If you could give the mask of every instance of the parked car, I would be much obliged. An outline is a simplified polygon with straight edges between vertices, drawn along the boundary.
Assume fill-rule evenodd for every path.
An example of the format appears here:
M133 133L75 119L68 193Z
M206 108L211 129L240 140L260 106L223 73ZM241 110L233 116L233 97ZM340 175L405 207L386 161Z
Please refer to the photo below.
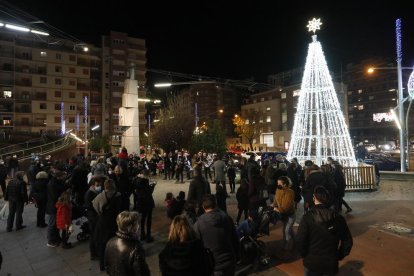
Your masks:
M371 152L372 151L376 151L377 149L376 145L374 144L364 144L364 145L367 150L367 151Z
M276 161L276 156L279 155L283 155L281 156L286 157L286 153L284 152L263 152L261 156L262 164L264 160L269 160L267 159L271 160L271 162L275 163Z
M392 157L382 154L383 153L372 153L369 155L369 159L365 159L364 162L367 164L373 165L377 165L378 169L381 171L399 171L401 168L401 163L395 160L394 161Z
M385 142L380 142L378 145L379 150L384 151L391 151L396 149L397 147L396 148L396 143L393 141L383 141Z

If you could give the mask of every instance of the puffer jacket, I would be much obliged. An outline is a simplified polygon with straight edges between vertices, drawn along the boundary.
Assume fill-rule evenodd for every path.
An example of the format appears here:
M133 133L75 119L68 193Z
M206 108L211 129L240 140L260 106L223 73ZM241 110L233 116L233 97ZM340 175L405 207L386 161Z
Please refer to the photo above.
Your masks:
M136 237L118 231L115 237L111 238L106 244L105 255L104 261L106 270L109 275L118 276L142 276L151 275L147 264L145 260L145 252L141 244Z
M56 217L56 225L57 229L66 229L66 227L71 225L72 211L72 205L70 204L66 204L61 202L57 202L56 205L57 212Z
M28 202L28 199L26 183L23 181L24 172L19 171L21 172L17 172L15 178L12 179L8 184L6 189L5 200L15 202Z

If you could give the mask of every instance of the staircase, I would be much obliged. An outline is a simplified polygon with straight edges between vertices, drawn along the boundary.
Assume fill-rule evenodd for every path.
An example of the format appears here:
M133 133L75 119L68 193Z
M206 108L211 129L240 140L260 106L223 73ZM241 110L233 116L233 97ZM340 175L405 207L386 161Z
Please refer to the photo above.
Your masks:
M70 135L66 135L59 139L52 142L46 143L41 143L40 145L34 146L30 143L30 141L23 143L13 145L2 148L0 148L0 158L4 160L8 156L16 155L17 159L21 161L27 160L31 158L35 155L40 155L40 156L49 154L66 149L73 145L75 141Z

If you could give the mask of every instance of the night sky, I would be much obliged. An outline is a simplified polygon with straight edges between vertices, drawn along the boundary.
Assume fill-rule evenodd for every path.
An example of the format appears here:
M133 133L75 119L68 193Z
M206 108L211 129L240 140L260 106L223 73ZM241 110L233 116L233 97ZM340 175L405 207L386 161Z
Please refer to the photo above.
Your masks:
M306 24L314 17L321 18L322 24L318 37L322 44L330 69L336 71L349 62L377 55L395 58L395 18L402 18L403 40L403 66L410 66L414 64L414 17L410 12L409 1L386 1L380 4L361 4L369 1L330 1L326 3L308 1L304 4L300 1L253 1L224 3L212 1L194 1L187 3L180 1L113 1L109 3L105 1L14 0L8 2L57 28L86 42L92 42L99 46L101 34L108 34L110 30L126 32L131 36L146 38L147 44L147 68L191 74L234 79L243 79L251 77L260 82L266 82L267 75L298 67L304 66L308 45L312 37L307 31Z

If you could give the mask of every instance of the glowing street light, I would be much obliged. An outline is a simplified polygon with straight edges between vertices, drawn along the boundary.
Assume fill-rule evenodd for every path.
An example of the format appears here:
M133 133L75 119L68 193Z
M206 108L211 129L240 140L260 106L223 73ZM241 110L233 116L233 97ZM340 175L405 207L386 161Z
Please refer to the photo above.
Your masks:
M158 88L162 88L169 87L177 85L182 85L199 84L216 83L216 81L193 81L189 82L178 82L162 83L158 83L154 84L154 87Z

